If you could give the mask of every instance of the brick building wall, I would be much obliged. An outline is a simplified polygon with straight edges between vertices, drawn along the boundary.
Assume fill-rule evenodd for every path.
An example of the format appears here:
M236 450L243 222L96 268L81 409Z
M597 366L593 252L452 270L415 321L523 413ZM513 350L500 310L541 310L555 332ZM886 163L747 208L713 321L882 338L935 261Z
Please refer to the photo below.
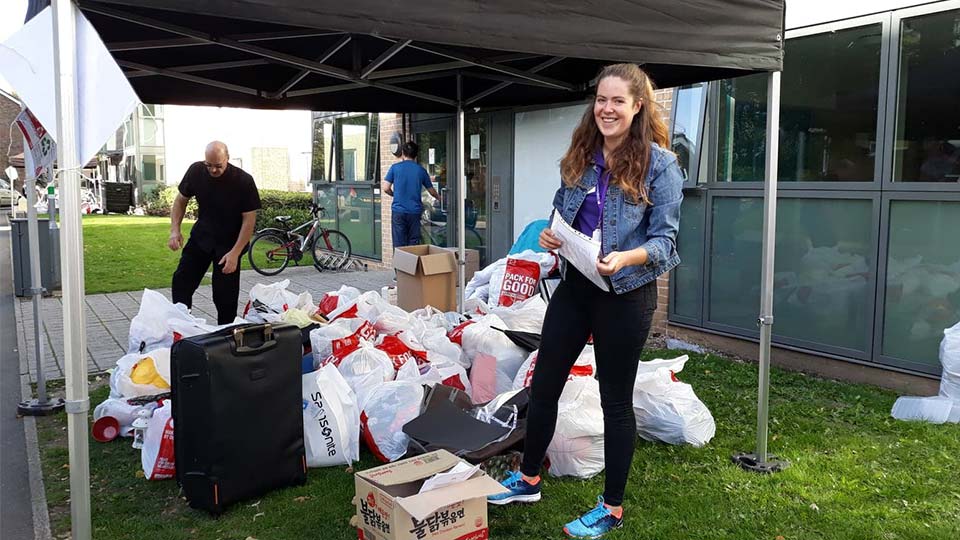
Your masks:
M380 113L379 117L380 145L380 181L382 182L391 165L400 160L392 154L390 147L390 140L394 132L410 132L403 129L403 115L394 113ZM393 248L391 226L392 213L391 206L392 198L385 194L381 193L381 226L382 248L381 260L384 267L392 267Z
M6 173L4 172L9 165L8 149L9 147L9 156L17 155L23 151L23 140L19 131L15 128L11 130L10 127L21 110L20 104L14 101L9 99L5 95L0 95L0 174L6 179ZM17 170L19 177L14 186L17 191L21 191L22 183L25 176L23 168L18 168ZM11 146L11 135L12 133L12 144Z
M669 272L658 278L657 284L658 290L658 304L657 309L654 315L651 331L654 335L668 335L668 327L667 320L668 316L669 294ZM672 102L672 89L656 90L656 101L663 116L664 121L669 125Z

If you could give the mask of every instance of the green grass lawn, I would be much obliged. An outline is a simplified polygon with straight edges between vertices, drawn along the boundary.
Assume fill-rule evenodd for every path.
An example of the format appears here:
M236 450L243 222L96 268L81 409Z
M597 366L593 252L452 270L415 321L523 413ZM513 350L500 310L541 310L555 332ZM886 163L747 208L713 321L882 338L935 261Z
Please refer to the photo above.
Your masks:
M784 472L766 477L741 471L729 461L732 453L753 449L755 439L756 365L736 363L713 355L693 355L680 377L691 384L716 417L718 435L706 448L677 447L638 440L625 502L625 529L610 535L610 539L851 540L943 540L960 538L960 426L898 422L888 416L896 394L873 387L829 381L778 370L773 370L770 449L794 464ZM90 451L94 538L102 539L174 540L179 539L356 539L349 522L353 512L353 475L342 468L311 469L307 486L286 489L234 507L217 520L190 509L180 497L175 481L148 482L141 477L139 456L126 439L106 444L91 442ZM592 505L602 489L602 476L586 481L545 477L544 500L534 505L490 509L491 537L498 540L562 538L561 525ZM64 417L37 419L47 495L55 537L69 531L68 472ZM97 404L109 393L101 380L101 387L91 394L91 404ZM359 470L378 464L364 450ZM676 356L671 351L650 351L646 358Z
M85 288L87 294L139 290L145 288L163 288L170 287L173 272L178 264L180 253L171 251L166 245L169 237L170 219L161 217L114 215L87 215L83 219ZM183 233L187 238L193 222L185 222L182 227Z
M170 218L159 217L115 215L88 215L83 218L85 286L87 294L140 290L144 288L170 288L173 273L179 261L180 253L171 251L168 246ZM183 236L187 239L194 222L184 222L182 226ZM241 260L241 270L251 269L247 257L243 256ZM312 257L308 253L300 262L300 266L312 264Z

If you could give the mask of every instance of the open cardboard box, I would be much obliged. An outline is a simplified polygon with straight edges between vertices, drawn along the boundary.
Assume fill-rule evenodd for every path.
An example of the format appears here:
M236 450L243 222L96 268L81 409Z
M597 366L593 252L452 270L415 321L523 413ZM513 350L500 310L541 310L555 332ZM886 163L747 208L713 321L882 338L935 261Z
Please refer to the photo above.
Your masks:
M486 496L505 492L505 488L480 470L467 480L423 493L418 493L425 480L439 473L446 472L462 461L445 449L359 472L355 474L357 514L360 540L485 540L489 538Z
M431 305L444 312L456 310L457 263L454 254L447 249L429 245L418 245L396 248L392 262L397 272L397 306L409 312Z

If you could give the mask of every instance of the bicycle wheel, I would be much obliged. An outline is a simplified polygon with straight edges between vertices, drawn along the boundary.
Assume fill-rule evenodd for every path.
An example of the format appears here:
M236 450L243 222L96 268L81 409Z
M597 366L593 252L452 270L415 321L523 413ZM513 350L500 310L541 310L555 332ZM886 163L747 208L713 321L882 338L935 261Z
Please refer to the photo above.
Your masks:
M286 268L292 256L290 242L281 231L269 230L257 234L250 243L248 258L252 268L259 273L266 276L276 275Z
M351 253L351 245L349 239L342 233L338 231L329 229L318 232L314 237L312 245L312 249L314 261L314 266L319 270L338 270L344 267L350 259Z

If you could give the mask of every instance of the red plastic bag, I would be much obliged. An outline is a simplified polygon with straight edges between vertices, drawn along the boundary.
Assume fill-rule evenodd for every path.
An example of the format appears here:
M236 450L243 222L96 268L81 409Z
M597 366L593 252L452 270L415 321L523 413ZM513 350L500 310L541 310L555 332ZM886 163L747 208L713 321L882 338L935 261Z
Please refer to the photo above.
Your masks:
M381 342L375 347L386 353L392 361L395 369L399 370L407 360L414 360L418 366L428 365L427 352L423 350L417 350L411 347L398 336L392 336L388 335L381 338Z

